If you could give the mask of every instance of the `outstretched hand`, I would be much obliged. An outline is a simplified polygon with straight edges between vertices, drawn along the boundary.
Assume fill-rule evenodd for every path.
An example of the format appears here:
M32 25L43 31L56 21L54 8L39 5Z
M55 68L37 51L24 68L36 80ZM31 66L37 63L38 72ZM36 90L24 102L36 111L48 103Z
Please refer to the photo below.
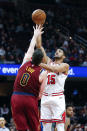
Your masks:
M43 29L44 28L40 26L42 25L36 25L36 27L33 26L34 31L34 35L36 39L44 33Z

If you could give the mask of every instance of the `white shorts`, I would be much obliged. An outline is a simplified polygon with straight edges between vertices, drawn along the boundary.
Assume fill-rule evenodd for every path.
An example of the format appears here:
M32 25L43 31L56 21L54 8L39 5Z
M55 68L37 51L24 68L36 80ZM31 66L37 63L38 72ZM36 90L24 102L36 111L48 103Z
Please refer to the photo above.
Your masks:
M61 123L65 123L65 97L63 93L62 95L56 96L50 96L52 95L48 96L42 96L41 103L41 117L40 121L49 123L56 122Z

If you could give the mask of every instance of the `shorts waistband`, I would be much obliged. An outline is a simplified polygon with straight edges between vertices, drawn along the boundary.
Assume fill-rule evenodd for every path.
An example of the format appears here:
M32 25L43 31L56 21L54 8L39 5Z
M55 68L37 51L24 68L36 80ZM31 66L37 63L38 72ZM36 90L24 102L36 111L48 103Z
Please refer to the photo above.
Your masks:
M20 92L15 91L14 90L13 95L25 95L32 96L36 96L32 93Z
M64 95L64 93L63 92L53 93L49 94L45 92L43 92L43 95L46 96L57 96Z

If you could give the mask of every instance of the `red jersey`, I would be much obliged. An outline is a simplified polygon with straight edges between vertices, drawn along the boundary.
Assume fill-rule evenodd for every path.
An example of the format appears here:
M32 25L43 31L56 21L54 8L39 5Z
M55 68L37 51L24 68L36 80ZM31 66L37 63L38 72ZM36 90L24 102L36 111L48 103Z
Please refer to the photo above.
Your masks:
M14 91L17 92L31 93L35 95L37 97L39 94L40 88L39 77L41 69L41 67L40 66L36 66L31 63L31 61L30 61L26 63L19 69L15 82L14 83Z

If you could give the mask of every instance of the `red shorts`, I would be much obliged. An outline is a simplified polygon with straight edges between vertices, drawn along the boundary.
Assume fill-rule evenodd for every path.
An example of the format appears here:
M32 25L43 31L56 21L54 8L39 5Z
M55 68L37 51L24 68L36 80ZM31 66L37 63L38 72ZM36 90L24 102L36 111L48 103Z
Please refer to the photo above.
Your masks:
M38 102L37 98L33 96L23 95L12 95L11 100L12 111L12 115L14 120L15 126L16 124L16 129L19 130L25 130L29 129L31 131L40 131L40 126L38 114Z

